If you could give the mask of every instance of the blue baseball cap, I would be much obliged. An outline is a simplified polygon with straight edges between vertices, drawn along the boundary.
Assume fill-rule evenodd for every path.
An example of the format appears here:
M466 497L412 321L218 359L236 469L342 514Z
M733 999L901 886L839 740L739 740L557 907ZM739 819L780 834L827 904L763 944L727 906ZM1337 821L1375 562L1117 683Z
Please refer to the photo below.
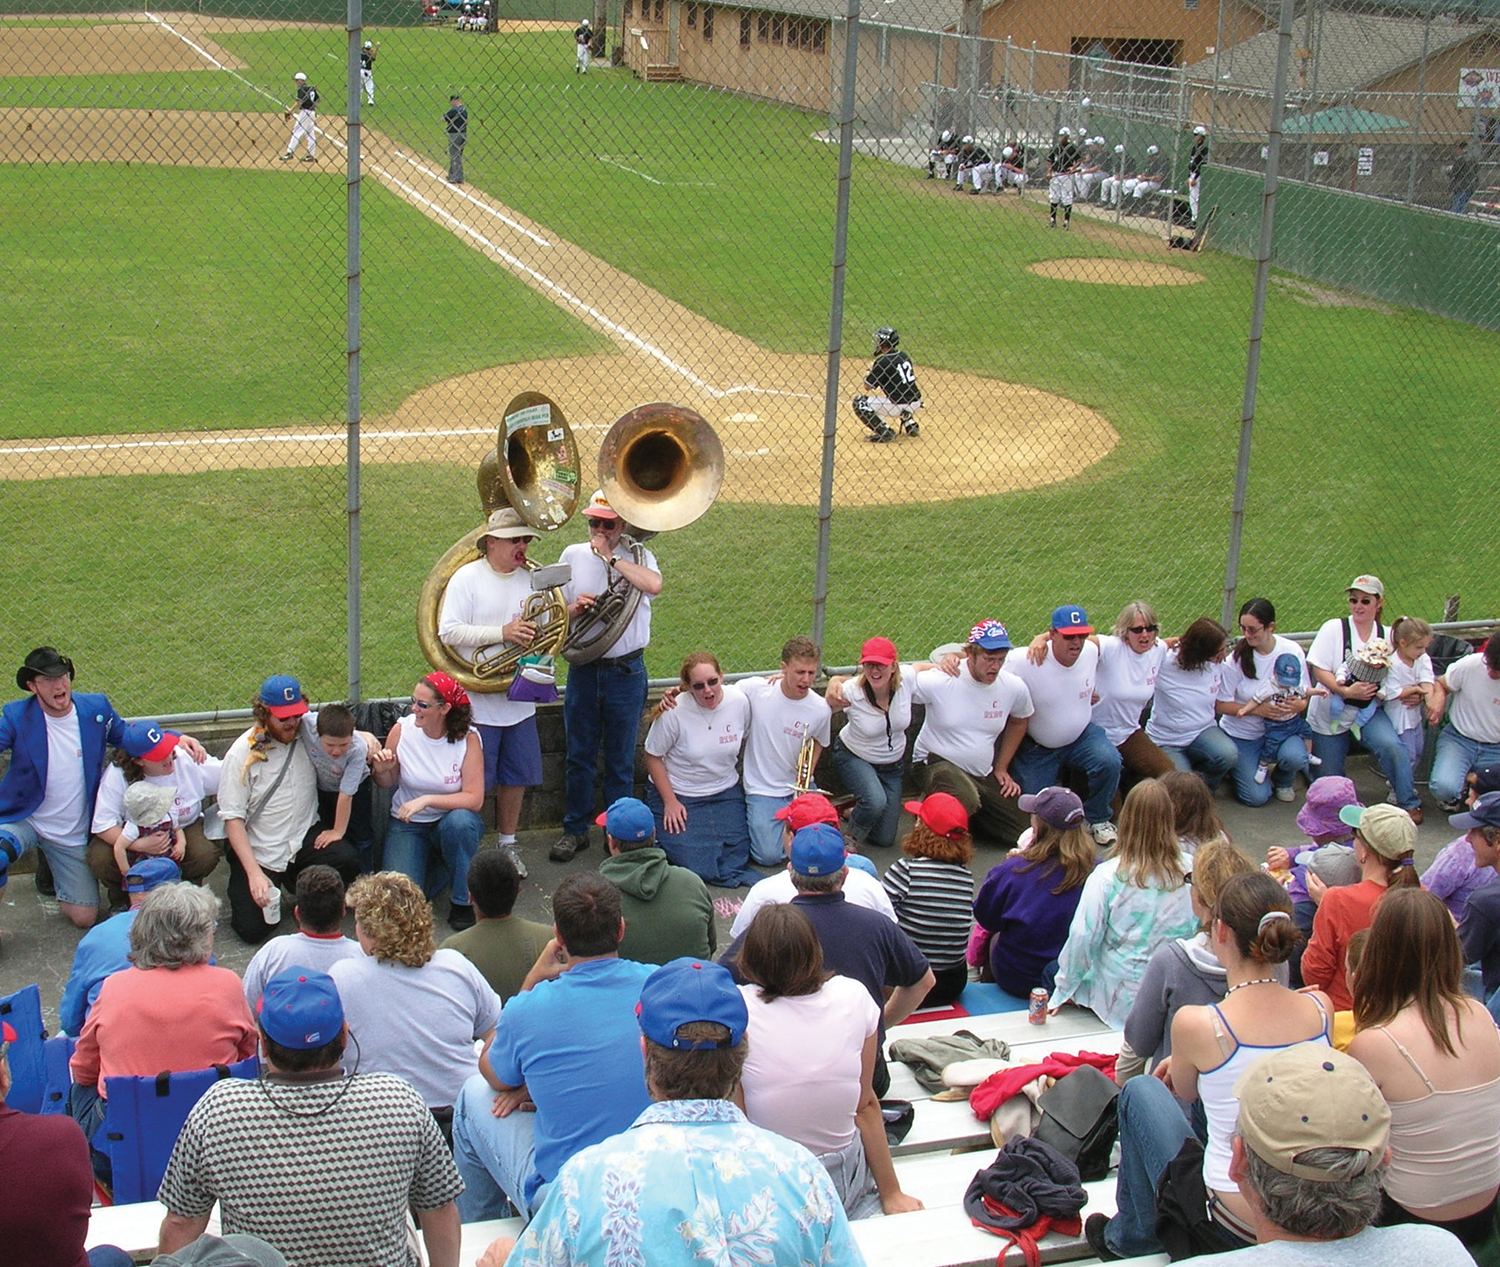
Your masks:
M623 797L614 802L605 813L599 815L595 821L596 825L604 826L609 835L620 841L637 842L651 838L655 831L654 818L649 808L639 799L632 797Z
M120 745L130 757L143 760L164 761L181 740L178 732L163 730L154 721L136 721L128 723L125 727Z
M1013 646L1005 626L999 621L987 619L979 622L971 629L968 642L985 650L1011 650Z
M270 1039L284 1047L296 1050L311 1050L331 1043L344 1024L344 1012L335 984L328 974L292 965L271 978L266 985L258 1008L260 1025Z
M792 838L790 853L791 866L795 873L810 876L823 876L835 874L845 867L845 840L837 828L825 823L817 823L798 830Z
M165 856L149 856L134 862L124 876L123 887L127 893L146 893L166 883L175 883L181 879L181 869L174 860Z
M646 1037L662 1047L683 1050L739 1046L748 1023L747 1005L729 970L717 963L684 957L671 961L651 974L643 986L636 1010L639 1025ZM679 1039L677 1032L680 1027L695 1022L710 1022L725 1026L730 1031L727 1042Z
M1051 630L1067 634L1093 634L1096 630L1089 624L1085 609L1076 605L1068 604L1057 607L1051 615Z
M264 680L259 692L259 699L276 718L283 719L302 715L309 712L300 685L296 678L289 675L274 675Z
M1481 827L1500 827L1500 792L1487 792L1479 797L1469 811L1450 816L1449 821L1451 826L1466 831Z
M1277 656L1273 664L1273 672L1276 682L1287 687L1299 684L1302 676L1301 662L1297 656L1291 653L1283 653Z

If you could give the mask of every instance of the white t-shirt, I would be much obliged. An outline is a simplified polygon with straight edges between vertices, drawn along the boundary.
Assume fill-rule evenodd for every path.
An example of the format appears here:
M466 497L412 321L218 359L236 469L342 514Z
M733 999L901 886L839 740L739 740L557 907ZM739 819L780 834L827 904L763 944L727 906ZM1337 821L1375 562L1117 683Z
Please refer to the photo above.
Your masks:
M773 685L763 678L749 678L738 683L750 704L750 721L744 746L743 783L745 794L778 797L786 796L792 791L797 759L802 743L809 735L825 748L830 741L831 711L823 697L811 691L801 700L790 699L783 693L780 683Z
M475 966L456 950L440 949L420 969L366 955L335 962L328 971L336 984L349 1029L358 1042L350 1042L342 1060L346 1072L387 1072L402 1078L415 1088L429 1108L455 1105L464 1082L479 1070L475 1043L497 1026L502 1003Z
M1381 696L1386 700L1384 708L1397 734L1419 728L1423 722L1422 710L1424 705L1422 699L1410 705L1398 701L1396 697L1410 686L1435 682L1435 672L1429 655L1424 653L1408 666L1399 653L1391 659L1388 675L1381 687Z
M359 943L341 933L331 936L314 936L300 931L293 934L275 937L268 941L257 951L244 972L243 983L247 1003L252 1013L256 1015L266 982L286 968L297 967L328 973L334 963L349 959L366 957Z
M1028 735L1041 746L1052 749L1066 747L1081 735L1092 719L1092 698L1098 673L1100 654L1098 646L1085 641L1078 659L1071 667L1063 668L1051 653L1041 665L1032 664L1024 654L1015 659L1013 671L1029 688L1034 709L1028 728Z
M1211 662L1191 671L1182 670L1176 652L1163 657L1154 691L1152 713L1146 727L1147 736L1159 746L1186 747L1217 723L1216 706L1224 664Z
M603 595L608 587L611 574L587 542L567 546L562 552L559 561L572 565L572 577L563 590L567 602L571 605L582 594ZM649 644L651 611L653 596L642 591L640 601L632 618L619 638L605 654L611 658L621 657L643 649ZM613 558L634 562L633 554L623 539L613 550ZM643 565L654 572L661 573L654 554L643 546ZM620 586L628 583L621 578L616 578Z
M883 712L871 703L860 685L852 680L844 684L844 694L849 704L844 711L845 723L840 733L840 741L849 752L874 765L887 765L901 760L905 754L906 734L912 720L913 669L908 665L901 667L901 680L891 699L889 711Z
M48 750L47 778L42 802L29 818L30 824L41 837L53 843L78 847L87 843L89 822L88 809L85 803L85 786L80 726L76 706L65 717L59 718L44 713Z
M1444 675L1452 702L1448 714L1450 721L1461 734L1478 743L1491 744L1500 743L1500 681L1490 678L1483 656L1477 653L1466 656L1451 666Z
M865 1041L879 1030L880 1010L866 989L851 978L835 975L815 994L763 1000L758 985L741 985L747 1008L749 1049L742 1076L746 1115L752 1123L801 1144L817 1156L839 1150L849 1145L856 1133L855 1114L861 1094L862 1052Z
M1367 643L1350 620L1350 640L1347 647L1343 646L1342 618L1333 618L1322 624L1307 653L1306 661L1309 666L1326 670L1338 675L1348 655L1361 649ZM1306 717L1314 731L1321 734L1331 734L1329 719L1329 697L1316 695L1310 702ZM1373 628L1372 635L1389 639L1389 629L1378 622ZM1354 707L1362 707L1364 702L1357 702Z
M692 691L684 690L677 696L676 707L662 712L650 725L644 745L646 752L663 760L673 792L678 796L708 797L728 789L738 781L736 763L750 723L750 703L743 692L735 684L723 683L723 697L714 709L703 708Z
M170 817L177 828L185 828L202 817L202 803L206 796L217 795L222 767L221 759L210 757L201 765L179 752L171 774L144 776L142 781L155 785L173 788L175 794ZM127 787L121 767L111 764L104 773L96 802L91 829L96 833L116 827L120 827L122 839L128 843L139 838L140 828L124 819L123 798Z
M932 755L948 761L978 779L994 771L996 741L1010 717L1033 717L1033 702L1028 688L1021 679L1002 669L994 683L986 685L974 680L966 657L956 677L934 668L915 675L913 698L926 706L925 718L914 747L913 760L921 761Z
M241 819L257 865L280 874L300 849L305 833L317 820L316 778L310 755L299 741L294 747L270 740L265 751L265 759L247 764L254 727L249 728L234 742L223 760L218 799L220 814L224 820ZM288 760L292 763L270 797L269 792Z
M1253 661L1256 677L1252 679L1245 676L1235 655L1231 656L1223 663L1218 697L1220 701L1233 702L1241 706L1251 701L1257 689L1267 681L1274 680L1274 662L1282 654L1295 654L1301 670L1298 686L1304 690L1309 684L1306 665L1300 646L1285 637L1276 634L1272 650L1268 654L1253 653ZM1232 737L1247 740L1261 739L1265 728L1265 719L1252 714L1241 718L1227 713L1219 718L1222 729Z
M442 737L432 739L420 729L415 716L410 714L398 720L399 737L396 751L400 769L398 783L392 798L392 814L407 801L428 795L443 796L462 791L462 769L467 750L467 736L455 742ZM411 821L421 823L439 821L447 811L429 806L412 815Z
M731 938L741 936L747 929L761 906L788 903L797 895L789 870L782 870L756 883L750 890L732 925ZM851 867L847 869L842 892L849 903L876 911L896 923L896 915L892 904L880 881L859 869Z
M1367 1227L1355 1235L1341 1240L1296 1241L1277 1240L1222 1254L1180 1260L1174 1267L1369 1267L1370 1263L1385 1267L1470 1267L1473 1260L1455 1235L1443 1228L1419 1224L1402 1224L1389 1227Z
M481 650L497 653L504 645L500 629L519 616L533 591L529 572L521 567L508 574L495 571L483 557L456 569L445 590L438 620L438 638L467 660ZM535 705L510 700L504 691L470 693L472 719L475 723L502 727L514 725L534 715Z
M1111 635L1100 635L1098 669L1095 689L1100 698L1092 708L1092 721L1103 729L1111 744L1118 746L1139 729L1141 714L1152 697L1166 650L1165 644L1158 640L1143 653L1135 653L1124 639Z

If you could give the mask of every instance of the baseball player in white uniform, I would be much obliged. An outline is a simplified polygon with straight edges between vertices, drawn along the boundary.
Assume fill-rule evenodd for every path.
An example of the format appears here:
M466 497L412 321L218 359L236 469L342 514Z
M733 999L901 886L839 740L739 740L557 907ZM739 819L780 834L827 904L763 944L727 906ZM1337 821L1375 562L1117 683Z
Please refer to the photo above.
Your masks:
M1194 140L1188 159L1188 189L1192 224L1196 228L1199 216L1202 171L1208 160L1207 128L1202 125L1198 125L1193 128Z
M1133 171L1126 154L1126 147L1123 143L1114 145L1114 163L1112 171L1104 176L1100 183L1100 205L1118 206L1123 184L1128 174L1133 175Z
M373 66L378 54L378 46L370 41L365 41L360 57L360 80L367 99L366 104L373 106L375 102L375 82L373 76Z
M951 178L953 166L956 161L958 144L953 129L946 129L941 132L929 154L929 162L927 167L928 179L934 179L936 175L936 167L939 162L943 165L943 178Z
M1104 172L1103 162L1105 142L1103 136L1093 136L1086 141L1083 157L1075 176L1076 198L1081 201L1088 201L1095 186L1100 183Z
M590 52L593 35L590 19L584 18L575 32L576 56L575 73L587 74L590 62Z
M294 124L287 150L281 157L282 161L291 160L299 142L305 137L307 152L302 161L315 162L316 130L316 117L315 108L319 94L307 81L307 76L299 71L294 76L297 97L295 103L284 112L284 118L294 118Z
M1072 138L1072 129L1064 125L1059 130L1057 143L1048 154L1049 198L1049 228L1056 228L1059 205L1064 209L1063 230L1070 229L1071 211L1075 196L1075 174L1081 162L1081 155Z
M1124 181L1122 187L1124 194L1137 200L1162 188L1163 175L1160 170L1159 146L1152 145L1147 148L1145 161L1142 165L1142 170L1134 177Z
M1023 143L1018 142L1015 146L1008 145L1003 148L1000 161L996 168L996 191L1007 185L1016 187L1022 194L1029 180L1025 170L1026 156L1026 149Z

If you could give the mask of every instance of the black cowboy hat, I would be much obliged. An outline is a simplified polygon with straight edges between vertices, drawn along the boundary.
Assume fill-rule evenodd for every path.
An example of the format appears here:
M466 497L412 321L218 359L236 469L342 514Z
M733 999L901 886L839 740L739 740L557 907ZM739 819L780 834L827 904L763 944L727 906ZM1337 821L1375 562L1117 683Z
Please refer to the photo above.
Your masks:
M65 673L71 681L75 675L75 666L71 659L60 654L53 646L41 646L29 653L22 666L16 673L16 681L19 688L25 691L37 676L58 677Z

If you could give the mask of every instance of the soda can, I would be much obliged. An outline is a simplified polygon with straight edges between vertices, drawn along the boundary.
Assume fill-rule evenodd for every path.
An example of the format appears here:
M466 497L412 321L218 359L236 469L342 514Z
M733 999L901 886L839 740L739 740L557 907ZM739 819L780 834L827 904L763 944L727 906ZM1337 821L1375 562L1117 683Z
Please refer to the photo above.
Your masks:
M1028 1022L1033 1025L1042 1025L1047 1023L1049 995L1045 989L1038 987L1030 991L1027 1013Z

